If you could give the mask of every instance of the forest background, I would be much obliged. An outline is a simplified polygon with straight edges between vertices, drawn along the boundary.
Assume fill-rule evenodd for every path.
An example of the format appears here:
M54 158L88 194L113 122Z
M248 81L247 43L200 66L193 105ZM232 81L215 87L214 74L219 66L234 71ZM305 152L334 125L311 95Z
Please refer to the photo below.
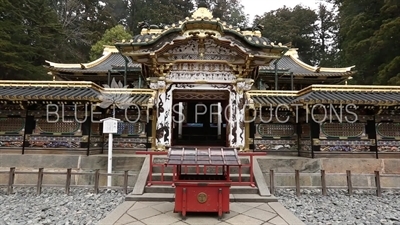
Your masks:
M173 24L190 15L196 8L198 2L183 0L109 0L105 1L91 0L0 0L0 79L29 80L39 80L50 79L43 67L46 59L54 62L71 63L89 62L101 56L104 44L110 44L123 39L129 40L132 36L139 33L138 22L146 21L150 24ZM300 4L292 8L284 7L256 16L254 21L249 21L240 0L206 0L214 16L234 26L243 27L260 24L265 26L261 33L272 41L298 48L300 59L311 65L327 67L345 67L355 65L358 73L351 82L355 84L367 84L400 85L400 0L323 0L315 11Z

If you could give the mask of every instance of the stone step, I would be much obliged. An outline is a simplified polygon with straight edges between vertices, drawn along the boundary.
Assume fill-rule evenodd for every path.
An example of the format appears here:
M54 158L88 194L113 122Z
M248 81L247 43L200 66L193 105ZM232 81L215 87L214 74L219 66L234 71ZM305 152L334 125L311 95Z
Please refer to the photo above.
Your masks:
M146 193L142 195L127 195L125 199L127 201L152 201L163 202L161 201L168 202L174 202L175 200L175 195L171 193ZM263 197L257 194L230 194L230 202L278 202L278 199L274 196Z
M230 193L233 194L259 194L258 189L257 187L245 186L232 186L230 189ZM173 193L175 192L175 188L171 186L151 185L153 186L145 187L144 193Z
M153 162L156 163L162 164L166 162L167 160L167 155L163 155L165 156L156 156L153 158ZM239 157L241 164L248 164L250 162L249 157L245 156L239 156Z
M185 167L182 168L182 172L186 173L197 173L197 168L193 166L188 166L186 170ZM214 173L215 175L216 167L214 166L207 166L206 169L206 173L212 174ZM250 172L250 168L245 166L242 166L241 168L242 174L249 174ZM239 167L230 167L230 174L238 174L239 172ZM161 167L157 166L153 166L152 170L154 174L155 173L161 173L162 171ZM164 167L164 173L172 173L173 171L173 166L166 166L168 167ZM199 166L198 172L200 173L204 173L204 171L203 166ZM222 169L221 167L217 167L218 172L221 173L222 173Z
M161 181L161 177L162 177L161 173L153 173L152 176L152 180L155 181ZM165 173L163 174L164 178L164 181L172 181L173 176L172 173ZM250 181L250 175L248 174L241 174L241 181L246 181L246 182ZM230 174L230 177L232 181L238 182L239 180L239 174Z

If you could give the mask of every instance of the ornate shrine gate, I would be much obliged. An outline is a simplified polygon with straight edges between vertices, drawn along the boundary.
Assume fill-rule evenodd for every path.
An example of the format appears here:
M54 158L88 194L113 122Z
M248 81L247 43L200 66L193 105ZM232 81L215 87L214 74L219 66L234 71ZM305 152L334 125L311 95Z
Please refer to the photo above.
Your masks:
M212 145L211 139L204 138L209 134L214 137L216 145L244 149L248 142L245 120L247 100L246 93L252 87L258 66L268 64L274 59L280 58L288 48L284 46L275 46L267 39L261 36L260 31L241 31L217 19L213 19L211 12L207 9L200 7L193 15L177 25L168 26L163 29L143 29L141 34L136 36L129 42L115 44L122 54L129 57L135 62L142 63L143 72L147 74L150 88L157 91L155 100L156 108L153 118L153 149L163 150L173 145L185 144L198 145L201 138ZM208 107L208 114L204 114L200 123L196 123L196 118L192 118L196 116L196 103L197 105L197 118L204 112L204 106L200 114L199 104ZM212 114L214 118L210 118L211 106L215 106ZM185 137L186 133L192 136L192 139ZM217 113L221 111L222 115L218 117ZM194 138L197 134L199 138Z
M159 91L157 102L157 123L156 136L157 146L171 146L173 139L179 139L179 134L183 134L179 130L183 129L183 117L190 117L188 113L183 112L189 108L184 108L182 103L179 108L179 102L195 100L195 112L189 112L193 115L198 119L203 112L210 117L209 113L212 109L214 114L217 118L216 125L219 132L215 137L222 134L222 123L226 124L226 146L243 148L245 143L244 129L245 125L244 117L246 100L244 95L244 91L250 90L253 81L249 79L241 79L237 80L235 75L227 65L206 63L183 63L174 65L170 73L167 75L165 80L159 78L151 84L151 88ZM174 137L172 129L176 125L178 128L178 137ZM181 118L173 118L174 113L181 114ZM180 100L178 103L174 101L174 97ZM201 106L206 106L206 109L199 109ZM211 107L211 105L215 105L217 109ZM193 121L187 121L196 123L196 119ZM193 142L194 146L199 142ZM196 106L198 110L196 114ZM208 124L213 121L209 121Z

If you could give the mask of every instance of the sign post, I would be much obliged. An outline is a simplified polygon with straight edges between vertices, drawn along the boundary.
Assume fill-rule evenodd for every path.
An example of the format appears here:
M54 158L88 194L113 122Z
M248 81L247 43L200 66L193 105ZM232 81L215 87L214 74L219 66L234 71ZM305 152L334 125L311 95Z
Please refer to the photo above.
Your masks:
M103 122L103 133L107 134L108 133L109 134L108 145L108 164L107 173L110 174L112 173L112 159L113 139L113 134L118 132L118 122L121 120L114 118L110 117L102 120L100 121ZM112 176L110 175L108 175L107 184L108 188L112 186Z

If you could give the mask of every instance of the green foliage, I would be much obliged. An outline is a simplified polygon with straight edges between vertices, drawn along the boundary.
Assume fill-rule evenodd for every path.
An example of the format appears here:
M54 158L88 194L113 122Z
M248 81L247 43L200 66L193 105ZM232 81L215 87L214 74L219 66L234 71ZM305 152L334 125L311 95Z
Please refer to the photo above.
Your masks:
M339 33L340 39L340 47L343 52L344 61L350 64L355 64L358 72L357 76L354 77L357 84L399 84L399 59L400 45L398 40L400 39L400 2L397 0L364 0L360 1L352 0L343 1L338 1L340 13L340 18L339 23L341 28Z
M130 0L129 8L128 25L129 29L135 34L139 34L141 32L137 26L138 22L147 21L150 25L169 24L177 23L181 20L185 18L190 16L194 8L193 2L185 0Z
M195 3L200 1L174 0L112 0L106 1L86 0L0 0L0 79L49 79L42 65L46 60L64 62L80 62L94 60L101 56L103 45L112 45L115 41L131 39L131 34L139 34L138 22L147 21L150 25L171 24L190 16L195 9ZM355 65L358 72L353 81L358 84L374 84L400 85L400 5L399 0L324 0L333 4L338 12L330 10L321 4L317 12L301 6L290 8L285 7L269 12L256 19L253 23L264 25L263 35L275 42L288 43L293 47L299 48L299 54L302 60L309 64L334 67ZM213 13L214 17L234 26L245 27L248 23L241 0L202 0Z
M378 30L374 34L372 38L371 54L378 54L382 62L379 66L378 78L374 83L383 84L400 85L400 58L399 54L400 50L400 42L399 44L400 36L400 2L391 0L386 0L383 6L380 11L382 16L382 23Z
M127 14L118 15L117 13L121 12L121 8L125 7L127 0L113 0L109 1L87 0L48 0L52 3L50 5L57 15L58 20L62 27L64 33L63 40L59 43L59 48L63 49L61 57L59 60L65 62L81 62L89 60L89 53L92 45L98 41L107 29L109 29L117 25L121 17L127 17Z
M326 4L320 3L317 12L317 24L318 26L315 32L317 44L312 48L315 49L316 59L316 64L322 67L336 67L339 65L339 61L338 54L339 56L337 41L337 35L339 27L338 28L337 17L333 10L329 10Z
M104 47L104 45L114 45L116 42L124 40L130 40L132 37L132 35L128 33L122 25L118 25L106 31L102 37L97 43L92 46L90 53L90 60L93 61L101 57Z
M7 0L0 0L0 75L1 79L49 79L43 67L45 60L57 59L59 51L56 46L60 42L62 35L61 27L57 20L56 14L50 9L48 0L13 0L12 2Z
M312 10L299 5L292 8L285 7L265 13L264 15L256 19L255 23L261 24L265 27L261 34L274 42L281 42L282 44L291 43L293 47L299 48L299 54L303 61L307 63L311 63L316 61L316 56L312 47L316 46L316 41L314 35L317 28L316 24L317 18L317 14Z
M223 21L228 22L226 23L233 26L244 27L248 25L248 19L244 11L244 7L241 3L240 0L203 0L207 6L212 12L215 18L219 18ZM199 0L196 0L197 4L199 3Z

